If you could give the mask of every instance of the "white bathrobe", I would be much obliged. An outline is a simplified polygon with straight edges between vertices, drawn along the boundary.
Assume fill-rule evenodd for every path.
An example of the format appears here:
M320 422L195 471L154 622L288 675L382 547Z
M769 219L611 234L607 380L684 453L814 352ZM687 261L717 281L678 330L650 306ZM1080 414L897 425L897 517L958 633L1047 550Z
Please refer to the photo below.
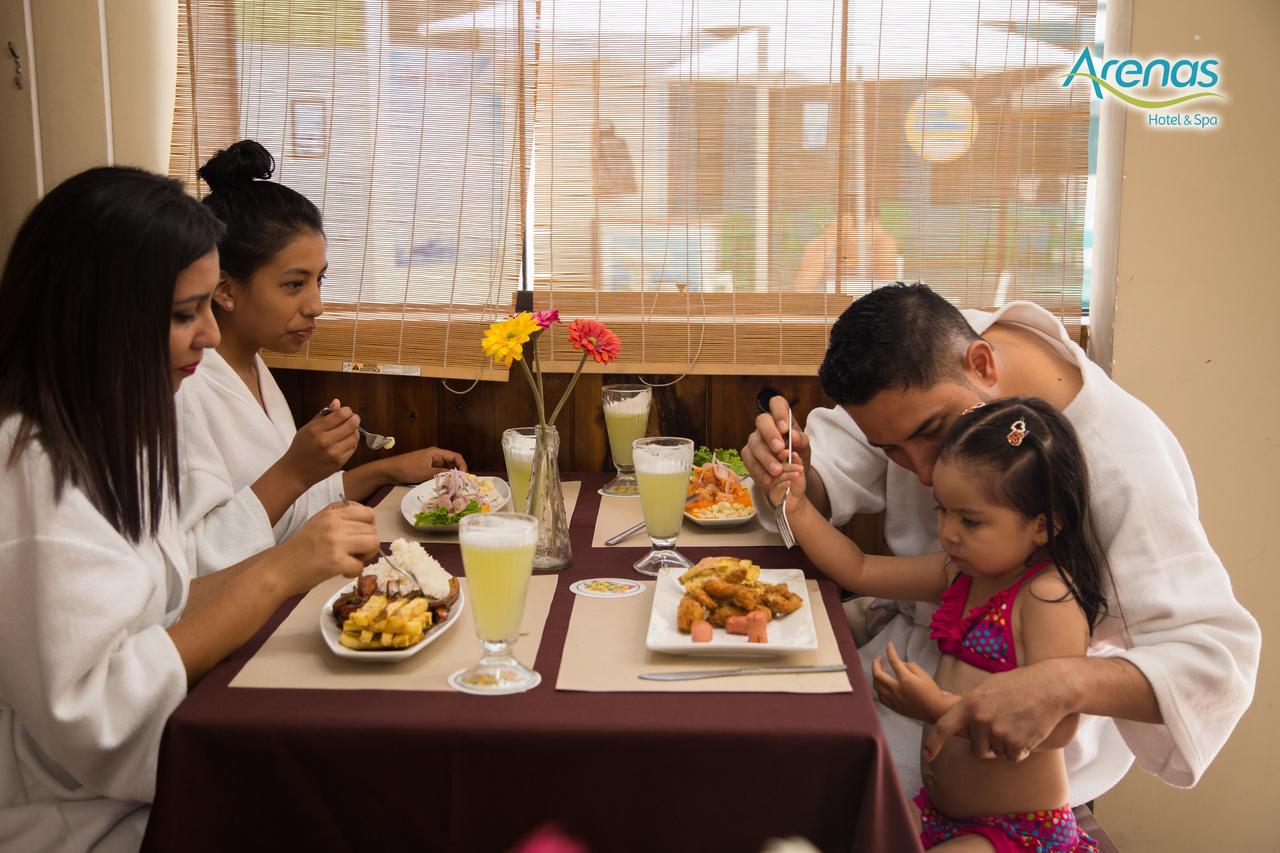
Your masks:
M293 416L284 397L264 362L255 355L265 411L229 364L213 349L207 349L197 374L184 382L177 396L181 476L181 518L188 537L188 555L200 576L228 567L277 544L296 532L312 515L333 502L344 500L342 472L337 472L306 491L273 526L251 485L286 453L296 432Z
M1092 800L1118 783L1136 758L1144 768L1176 786L1193 786L1221 748L1252 699L1260 651L1260 631L1255 619L1234 599L1230 579L1200 525L1194 480L1180 445L1154 412L1115 383L1071 339L1053 315L1029 302L1013 302L998 312L964 311L965 318L979 334L996 321L1034 330L1080 368L1085 384L1064 413L1078 431L1089 469L1094 527L1118 588L1107 593L1114 614L1116 596L1129 630L1109 617L1096 630L1089 654L1122 657L1137 666L1151 683L1165 722L1158 725L1083 716L1074 742L1066 751L1073 806ZM906 556L939 551L933 495L913 475L870 446L848 413L838 407L811 411L804 427L813 447L812 468L820 475L831 499L833 524L844 525L856 513L885 512L885 537L894 554ZM940 656L927 628L936 605L900 603L900 614L859 651L869 682L871 660L884 653L888 642L932 673ZM877 705L907 796L921 788L919 762L921 724Z
M165 628L177 618L185 604L188 577L178 519L171 518L158 537L132 545L113 528L80 490L68 485L56 500L48 457L36 443L9 466L0 465L0 584L7 601L0 629L0 849L17 851L138 850L154 793L160 738L168 717L186 694L186 670ZM0 425L0 460L8 460L19 419L11 416Z

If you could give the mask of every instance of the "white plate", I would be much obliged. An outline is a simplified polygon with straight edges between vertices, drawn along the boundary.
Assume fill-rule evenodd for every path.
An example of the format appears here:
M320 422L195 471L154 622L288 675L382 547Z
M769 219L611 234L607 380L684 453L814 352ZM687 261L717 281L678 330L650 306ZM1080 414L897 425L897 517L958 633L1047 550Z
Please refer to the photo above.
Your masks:
M431 627L417 644L404 649L382 651L372 650L366 651L351 649L341 645L339 638L342 632L332 613L332 606L340 596L354 589L354 583L344 586L326 601L320 615L320 627L322 636L330 650L338 657L368 663L389 663L404 660L417 654L453 627L457 622L465 606L465 591L460 588L458 598L452 607L446 620Z
M676 627L676 610L685 591L677 579L684 570L663 568L657 577L646 640L647 649L661 653L703 656L742 656L765 657L817 650L818 644L812 609L803 572L797 569L760 569L759 580L766 583L785 583L791 591L801 596L803 603L801 608L785 617L772 620L768 625L768 643L750 644L746 636L728 634L723 628L715 628L712 640L706 643L694 643L690 635L679 632Z
M419 526L414 523L415 516L424 509L425 505L436 492L434 479L420 484L409 490L402 499L401 512L409 526L417 530L430 533L449 533L458 531L458 524L433 526ZM497 493L497 506L491 507L490 512L500 512L511 502L511 489L504 480L496 477L477 477L481 480L489 482Z
M728 528L740 526L756 518L757 513L753 504L752 512L748 515L735 518L717 519L705 519L699 518L685 511L683 516L692 523L709 528ZM742 484L750 491L752 483L751 478L747 477L741 480Z

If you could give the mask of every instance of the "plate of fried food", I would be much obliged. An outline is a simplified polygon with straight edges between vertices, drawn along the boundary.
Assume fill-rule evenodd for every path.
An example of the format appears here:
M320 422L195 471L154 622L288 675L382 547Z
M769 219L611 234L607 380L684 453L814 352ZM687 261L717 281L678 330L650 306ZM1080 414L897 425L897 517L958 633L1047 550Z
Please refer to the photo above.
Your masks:
M741 477L730 464L722 461L718 458L696 466L692 470L687 492L684 516L694 523L708 527L735 527L749 522L756 514L750 491L750 479ZM715 451L718 455L726 451Z
M389 663L412 657L453 627L465 607L465 599L457 579L448 574L417 542L400 539L391 544L391 553L370 566L351 584L345 586L327 600L320 615L321 633L330 650L338 657L369 663Z
M646 640L648 650L674 654L724 656L771 656L818 649L817 635L803 572L797 569L763 569L748 560L731 557L709 557L687 570L662 569L657 579Z

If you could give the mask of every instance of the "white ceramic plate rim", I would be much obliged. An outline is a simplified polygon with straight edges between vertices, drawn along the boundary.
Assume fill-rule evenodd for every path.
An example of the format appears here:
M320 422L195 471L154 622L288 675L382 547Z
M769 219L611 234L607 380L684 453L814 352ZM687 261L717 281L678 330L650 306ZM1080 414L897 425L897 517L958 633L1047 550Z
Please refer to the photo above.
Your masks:
M401 512L407 524L415 530L426 533L452 533L458 531L458 524L435 526L419 526L414 523L415 516L422 511L422 505L435 493L434 480L428 480L410 489L403 497L401 503ZM499 477L482 476L477 479L491 482L498 493L501 504L489 512L501 512L511 503L511 493L509 485Z
M391 663L407 659L417 654L453 627L458 620L465 606L465 591L460 588L458 597L445 621L433 626L425 634L423 639L413 646L404 649L388 651L363 651L351 649L341 645L339 638L342 630L332 615L332 606L340 596L354 589L354 584L347 584L334 593L326 602L320 613L320 625L322 637L329 648L336 656L366 663Z
M769 623L769 643L750 644L745 636L727 634L724 629L716 628L711 642L693 643L690 635L680 633L675 626L676 609L684 590L677 578L684 570L663 568L656 579L652 606L645 644L649 650L663 653L696 656L725 656L768 657L817 650L818 643L811 602L803 572L797 569L760 569L760 580L769 583L785 583L791 591L801 596L804 602L800 610Z

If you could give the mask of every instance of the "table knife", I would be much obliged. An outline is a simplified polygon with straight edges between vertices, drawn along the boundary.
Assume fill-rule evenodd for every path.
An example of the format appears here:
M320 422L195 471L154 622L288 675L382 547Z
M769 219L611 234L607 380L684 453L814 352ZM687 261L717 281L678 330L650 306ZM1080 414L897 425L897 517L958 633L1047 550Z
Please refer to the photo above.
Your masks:
M605 546L615 545L629 538L639 531L643 530L645 526L645 522L641 521L618 534L604 541Z
M784 665L749 667L743 667L730 669L643 673L639 675L640 679L659 681L676 681L735 676L798 673L814 673L846 671L847 665L841 664L805 665Z

